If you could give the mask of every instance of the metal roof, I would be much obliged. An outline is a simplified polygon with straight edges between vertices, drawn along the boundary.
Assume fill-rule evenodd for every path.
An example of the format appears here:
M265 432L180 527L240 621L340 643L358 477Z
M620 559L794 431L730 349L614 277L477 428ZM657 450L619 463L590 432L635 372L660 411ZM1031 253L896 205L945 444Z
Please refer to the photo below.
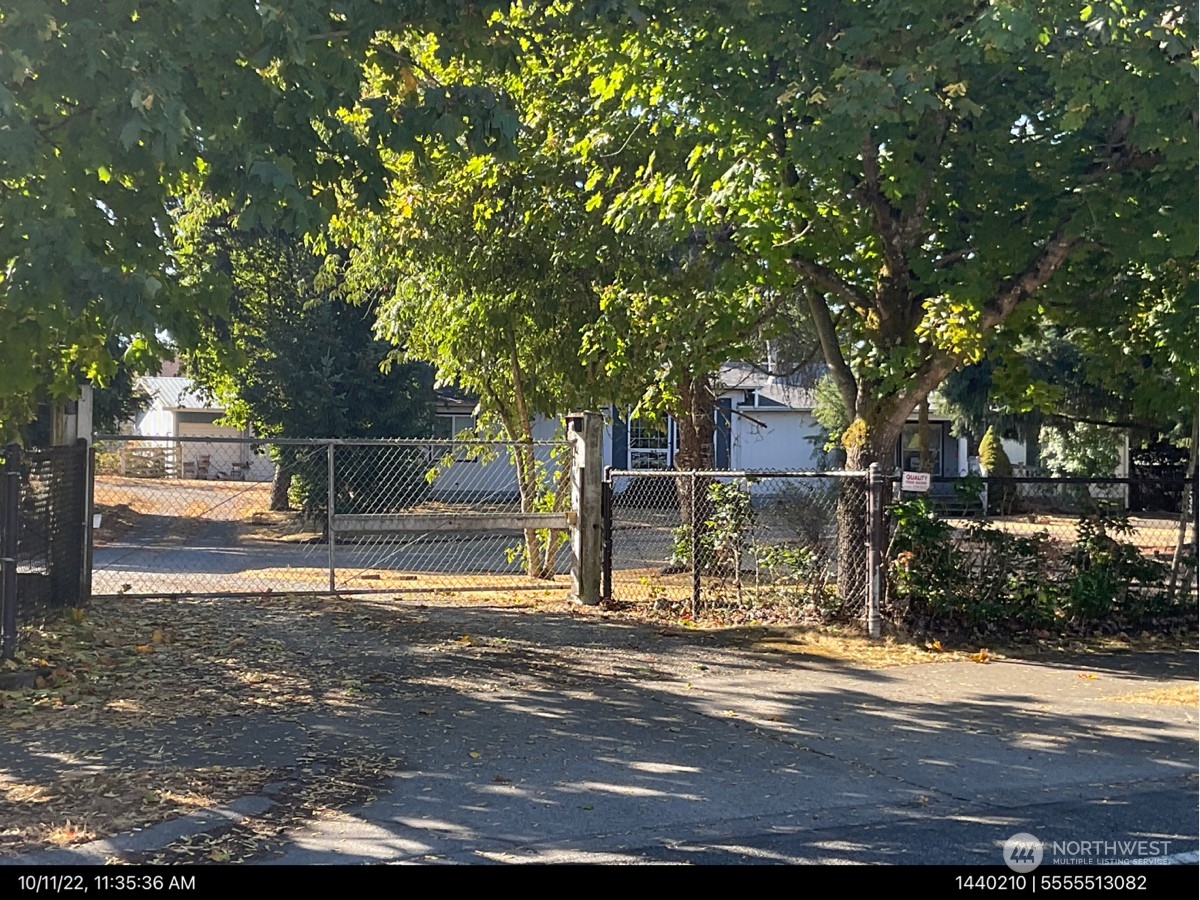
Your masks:
M175 376L140 376L135 385L151 397L152 406L162 409L173 410L181 409L222 411L222 407L215 405L213 401L203 396L189 378Z

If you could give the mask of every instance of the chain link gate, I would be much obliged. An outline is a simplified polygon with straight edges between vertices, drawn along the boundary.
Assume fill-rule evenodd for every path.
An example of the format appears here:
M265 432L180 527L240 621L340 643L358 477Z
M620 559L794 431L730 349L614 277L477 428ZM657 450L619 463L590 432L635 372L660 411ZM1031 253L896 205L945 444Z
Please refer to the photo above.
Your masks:
M867 472L695 471L609 470L605 481L603 595L609 601L644 602L688 608L693 616L701 605L735 606L751 610L783 605L824 621L866 621L872 584L868 567L869 540L880 533L871 527Z
M94 595L228 595L273 592L426 592L544 590L566 593L570 590L569 516L572 445L567 442L253 439L199 436L140 437L107 435L95 438L93 565Z
M329 543L331 590L354 592L372 588L440 590L504 590L546 586L569 575L568 519L571 449L567 443L463 442L382 443L347 442L328 445L328 467L333 476L327 500L327 528L336 538Z

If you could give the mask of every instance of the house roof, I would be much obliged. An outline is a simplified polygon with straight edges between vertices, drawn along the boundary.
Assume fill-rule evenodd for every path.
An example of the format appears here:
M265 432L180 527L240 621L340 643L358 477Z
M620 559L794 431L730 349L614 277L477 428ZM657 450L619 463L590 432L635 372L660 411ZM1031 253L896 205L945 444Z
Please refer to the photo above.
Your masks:
M142 376L137 379L136 386L150 396L152 403L163 409L174 410L184 409L189 410L209 410L218 411L223 408L213 405L212 401L202 396L195 388L190 379L176 376Z
M475 398L453 385L435 385L433 390L436 410L443 413L450 412L464 414L473 414L477 403Z
M744 362L733 362L722 365L719 374L720 385L724 391L749 390L756 391L760 397L794 410L812 410L815 405L815 395L812 388L820 373L815 374L807 369L785 376L772 375L760 368Z
M752 390L760 396L757 411L787 410L810 412L816 407L815 385L827 369L823 364L804 367L784 376L771 375L758 366L743 362L732 362L722 366L719 375L721 388L725 391ZM949 416L930 409L928 418L930 422L946 422L951 420ZM915 410L909 417L909 423L918 420ZM769 401L764 405L762 399Z

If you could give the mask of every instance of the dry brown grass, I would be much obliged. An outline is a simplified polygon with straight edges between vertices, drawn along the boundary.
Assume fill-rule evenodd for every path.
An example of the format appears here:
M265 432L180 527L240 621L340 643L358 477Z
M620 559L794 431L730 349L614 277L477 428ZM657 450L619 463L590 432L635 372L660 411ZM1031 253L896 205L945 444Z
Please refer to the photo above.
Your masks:
M1032 513L1001 517L992 517L987 521L994 527L1009 534L1028 536L1041 532L1047 532L1053 540L1069 543L1075 542L1079 516L1052 514ZM1129 516L1129 522L1133 529L1130 535L1121 535L1121 539L1131 541L1145 553L1170 554L1174 550L1179 522L1174 518L1157 518L1145 516ZM975 520L953 519L949 523L960 528L975 523ZM1188 525L1185 541L1192 542L1195 538L1194 527Z
M747 626L713 629L709 633L714 644L764 653L816 657L854 663L858 667L873 669L904 665L968 660L973 657L967 651L943 649L937 642L912 641L888 635L881 640L868 638L863 632L848 628L820 627L799 625L763 627Z
M70 846L157 822L203 808L213 806L259 790L273 776L270 770L257 767L234 768L213 766L202 768L161 768L66 775L49 784L31 784L8 780L0 782L0 854L15 854L52 846Z
M1111 701L1140 704L1200 707L1200 688L1195 684L1179 685L1111 696L1103 699Z

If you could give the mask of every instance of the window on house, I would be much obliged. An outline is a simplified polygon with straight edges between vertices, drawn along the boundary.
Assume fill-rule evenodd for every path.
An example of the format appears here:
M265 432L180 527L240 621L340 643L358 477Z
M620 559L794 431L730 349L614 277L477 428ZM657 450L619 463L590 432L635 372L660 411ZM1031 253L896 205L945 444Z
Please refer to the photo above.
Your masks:
M472 415L452 414L438 414L435 420L433 437L440 440L450 440L456 438L462 431L474 431L475 421Z
M667 469L671 467L674 426L667 416L634 418L629 424L629 469Z
M935 475L941 475L941 440L942 430L940 425L930 425L927 429L927 457L928 463L926 467L921 467L920 436L920 425L910 423L903 427L900 448L900 464L902 471L926 471Z

